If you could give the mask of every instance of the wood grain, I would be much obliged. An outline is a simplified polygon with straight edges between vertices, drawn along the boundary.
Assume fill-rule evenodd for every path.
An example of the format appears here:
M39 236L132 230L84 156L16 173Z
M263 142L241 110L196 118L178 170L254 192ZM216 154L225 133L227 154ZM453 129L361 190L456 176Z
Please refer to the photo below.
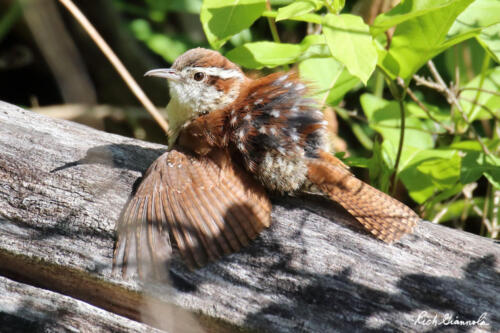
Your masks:
M73 298L11 280L0 276L0 294L2 298L0 305L0 320L2 332L107 332L162 332L148 326L101 309Z
M275 332L376 331L399 332L436 332L444 327L416 323L419 314L427 310L428 317L449 314L463 320L476 320L485 312L485 325L471 327L453 326L450 331L489 332L500 330L500 300L499 245L491 240L424 221L417 226L414 233L391 245L372 238L340 207L314 197L286 197L273 199L272 225L245 249L195 271L189 271L178 258L169 263L169 281L140 283L134 279L124 281L111 275L115 224L132 190L145 170L164 151L165 147L105 133L66 121L52 119L0 102L0 274L11 280L50 290L56 295L86 302L107 311L172 331L229 332L239 329ZM0 300L0 324L16 325L7 319L6 310L13 302L3 296ZM7 289L7 283L2 278L0 285Z

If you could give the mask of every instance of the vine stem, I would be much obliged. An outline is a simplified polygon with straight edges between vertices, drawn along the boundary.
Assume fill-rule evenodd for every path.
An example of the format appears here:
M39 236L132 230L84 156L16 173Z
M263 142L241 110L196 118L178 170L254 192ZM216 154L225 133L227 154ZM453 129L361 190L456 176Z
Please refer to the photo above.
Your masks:
M392 195L394 196L397 188L398 174L398 170L401 158L403 146L404 145L405 125L406 121L405 117L406 111L405 113L405 108L404 99L406 95L406 85L401 94L399 93L395 96L398 100L400 111L401 120L400 129L400 138L395 162L394 167L394 172L392 182ZM402 81L402 79L398 77L397 81ZM394 89L397 89L397 85L395 85Z
M407 90L407 86L404 81L401 77L397 77L396 80L392 80L387 76L385 76L387 84L392 96L398 101L400 112L401 121L400 124L400 135L397 153L396 158L394 165L394 171L392 175L392 179L389 185L390 187L392 184L392 191L390 191L394 197L397 188L396 184L398 180L398 170L402 154L402 148L403 150L405 131L406 124L405 113L406 115L404 100L406 96ZM399 90L398 85L401 85L403 88L401 92Z
M413 92L410 88L409 86L405 86L404 81L400 80L398 82L403 89L407 88L406 89L406 91L408 95L426 114L431 120L438 124L443 128L450 134L452 134L454 130L437 119L432 115L430 111L418 98Z
M70 0L59 0L60 3L69 11L85 30L114 67L130 89L145 108L165 132L168 133L168 123L157 110L153 103L149 99L116 55L102 37L75 4Z
M305 22L318 24L322 24L323 20L321 15L310 13L308 14L300 15L295 17L291 17L290 20ZM277 16L277 12L272 10L266 9L267 10L262 13L262 16L267 17L274 18Z
M481 88L476 91L476 94L473 101L470 109L468 113L470 115L474 112L478 103L480 96L482 92L481 90L483 86L485 79L486 75L485 75L489 65L490 60L490 56L487 52L483 61L481 73L480 80L478 88Z
M492 230L491 237L495 239L497 238L499 234L500 228L498 224L499 209L500 203L500 190L494 190L493 193L493 200L492 221Z
M276 43L281 43L281 41L278 33L276 24L275 19L274 17L269 17L268 15L267 19L270 29L273 39ZM272 11L270 0L266 0L266 7L267 11ZM289 70L289 66L285 64L286 65L283 65L284 70L287 71Z

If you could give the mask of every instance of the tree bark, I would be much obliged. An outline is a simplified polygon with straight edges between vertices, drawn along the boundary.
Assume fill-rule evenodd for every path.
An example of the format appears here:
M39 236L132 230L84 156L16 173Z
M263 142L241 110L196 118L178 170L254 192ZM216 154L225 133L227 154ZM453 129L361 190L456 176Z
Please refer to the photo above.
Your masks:
M237 330L280 332L371 331L404 332L436 332L444 329L463 332L487 332L500 330L500 299L499 246L494 241L471 234L422 221L414 232L393 245L388 245L371 237L340 207L318 197L273 197L273 224L245 249L196 271L189 271L177 257L169 266L169 282L139 282L133 278L125 281L111 274L111 266L115 224L133 188L149 166L167 147L97 131L68 121L53 119L0 102L0 276L0 289L19 295L0 299L0 327L18 325L12 313L13 303L33 297L8 286L17 283L50 290L50 298L60 298L60 304L91 303L80 314L69 311L80 320L94 321L89 312L98 318L104 310L172 332L231 332ZM65 323L48 304L36 304L53 323ZM472 327L456 321L481 321ZM123 330L110 319L115 331Z

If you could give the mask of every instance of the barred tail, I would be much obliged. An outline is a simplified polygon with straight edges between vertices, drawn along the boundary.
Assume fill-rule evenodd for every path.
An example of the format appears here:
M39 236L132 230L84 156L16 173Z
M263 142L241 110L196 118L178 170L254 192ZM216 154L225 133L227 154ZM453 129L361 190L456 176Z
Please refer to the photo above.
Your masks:
M333 200L339 203L365 227L369 231L378 238L388 243L396 241L405 234L412 232L413 228L420 219L417 214L408 207L397 200L363 182L350 173L345 166L339 161L334 163L334 158L321 156L321 158L312 160L309 164L308 177L311 182L323 193L327 195Z

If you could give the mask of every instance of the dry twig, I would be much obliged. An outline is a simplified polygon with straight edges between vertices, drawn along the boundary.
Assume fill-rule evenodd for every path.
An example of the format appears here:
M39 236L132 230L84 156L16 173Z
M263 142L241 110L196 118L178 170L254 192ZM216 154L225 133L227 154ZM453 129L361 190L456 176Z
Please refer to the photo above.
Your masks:
M145 108L166 133L168 133L168 124L166 121L156 109L156 108L143 91L116 55L102 37L74 3L70 0L59 0L82 26L108 59L128 86Z
M471 124L460 103L457 96L456 92L448 87L437 70L431 59L427 63L429 69L434 79L434 81L427 79L414 75L414 78L417 84L425 86L435 90L441 93L447 100L450 105L454 106L459 112L463 120L468 124L471 131L476 139L479 143L482 149L485 154L490 154L488 149L475 129Z
M413 92L409 86L406 89L406 90L411 99L422 109L431 120L438 124L446 130L449 134L453 134L453 129L448 126L444 124L432 115L430 111L418 98ZM400 78L399 77L398 83L401 87L406 88L405 87L404 81Z

